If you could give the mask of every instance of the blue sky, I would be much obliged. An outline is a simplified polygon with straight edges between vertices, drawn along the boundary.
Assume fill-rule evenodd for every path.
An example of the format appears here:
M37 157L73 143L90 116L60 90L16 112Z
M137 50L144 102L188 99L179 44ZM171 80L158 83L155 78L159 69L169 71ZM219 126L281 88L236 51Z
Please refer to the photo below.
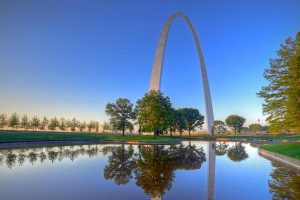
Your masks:
M268 67L269 58L275 57L280 44L289 36L294 36L300 29L300 0L253 0L249 1L235 0L194 1L174 0L170 1L150 0L100 0L96 1L70 0L54 1L24 0L0 0L0 112L10 113L15 112L22 114L55 116L68 118L75 117L81 120L106 120L104 109L107 102L115 101L119 97L125 97L134 102L145 94L148 89L156 46L163 25L168 16L177 11L186 12L197 31L203 50L207 67L214 109L215 119L223 120L230 114L238 114L247 118L247 124L255 122L258 118L262 118L262 100L255 95L266 82L263 77L263 70ZM192 35L187 26L181 19L177 19L171 27L165 57L161 90L172 99L174 107L197 107L204 115L204 102L200 70Z

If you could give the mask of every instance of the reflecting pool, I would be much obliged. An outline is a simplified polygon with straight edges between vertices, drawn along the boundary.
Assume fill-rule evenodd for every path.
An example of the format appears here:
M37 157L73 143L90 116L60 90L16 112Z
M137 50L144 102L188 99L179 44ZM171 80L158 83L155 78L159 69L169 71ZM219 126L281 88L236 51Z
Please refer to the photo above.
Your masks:
M258 155L257 148L249 143L231 142L186 141L179 145L128 145L104 144L46 147L19 149L0 149L0 199L6 200L17 199L52 199L98 199L191 199L300 199L300 173L287 167L276 164Z

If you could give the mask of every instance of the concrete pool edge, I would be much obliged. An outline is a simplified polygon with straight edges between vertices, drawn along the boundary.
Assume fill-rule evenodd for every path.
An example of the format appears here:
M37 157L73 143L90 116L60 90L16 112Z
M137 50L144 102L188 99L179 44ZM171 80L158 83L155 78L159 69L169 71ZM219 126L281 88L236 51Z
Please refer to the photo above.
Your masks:
M291 167L295 169L300 170L300 160L295 159L281 154L276 153L260 148L258 150L259 155L263 157L272 161L280 163Z

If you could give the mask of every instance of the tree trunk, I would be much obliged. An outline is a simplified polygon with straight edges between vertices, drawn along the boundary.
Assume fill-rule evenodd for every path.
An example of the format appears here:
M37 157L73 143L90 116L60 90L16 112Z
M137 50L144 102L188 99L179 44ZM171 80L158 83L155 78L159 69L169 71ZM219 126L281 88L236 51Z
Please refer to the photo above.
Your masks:
M189 137L190 135L190 129L189 131Z
M125 132L125 127L123 127L122 132L122 136L124 136Z
M156 139L156 131L154 131L154 139Z

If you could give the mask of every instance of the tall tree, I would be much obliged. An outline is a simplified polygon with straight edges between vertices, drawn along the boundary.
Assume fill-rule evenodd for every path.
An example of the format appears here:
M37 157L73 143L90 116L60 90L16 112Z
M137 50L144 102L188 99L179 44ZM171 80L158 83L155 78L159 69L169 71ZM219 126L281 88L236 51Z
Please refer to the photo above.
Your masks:
M31 119L31 124L30 122L32 129L33 127L33 131L40 126L40 119L36 116L35 116Z
M160 134L161 132L166 131L169 127L171 116L171 111L172 105L170 101L169 97L165 97L160 91L156 91L152 90L149 93L145 94L145 95L140 101L140 112L138 118L138 123L144 122L143 123L143 130L154 133L154 138Z
M204 123L204 116L200 114L199 110L194 108L185 108L181 109L181 111L183 114L185 121L186 125L186 129L189 133L190 136L190 132L194 130L197 127L202 128L202 126Z
M27 116L28 115L23 115L21 119L20 126L21 128L25 128L27 130L30 126L30 122Z
M298 33L296 40L291 39L293 38L288 38L285 42L277 52L277 59L270 59L270 67L264 71L264 75L265 79L269 82L269 85L262 87L261 91L257 93L259 97L263 98L265 102L263 105L263 113L267 115L266 119L270 125L270 131L277 132L285 131L290 128L297 130L300 128L299 118L300 120L300 90L299 86L300 74L299 70L300 65L299 56L299 44L300 38Z
M288 126L289 129L294 132L300 132L300 32L298 32L295 42L296 47L296 51L294 55L292 56L287 64L288 66L288 83L287 92L288 96L286 105L287 111L285 118L287 122Z
M18 117L17 113L13 113L10 117L8 121L8 126L12 128L12 130L18 126L19 124L19 115Z
M0 125L1 131L6 125L7 127L7 121L8 123L7 119L7 115L5 113L1 113L3 114L0 114Z
M224 134L226 131L226 127L224 122L219 120L215 120L213 124L213 128L216 132L218 134Z
M133 107L133 104L128 99L124 98L118 98L115 103L108 103L106 106L106 111L105 109L106 114L110 116L110 122L115 129L118 130L122 130L122 134L124 137L125 131L132 123L131 120L134 120L136 117Z
M235 134L240 133L242 129L243 125L245 122L246 121L245 118L242 117L237 115L231 115L227 117L225 121L227 126L232 128L233 129Z
M48 118L44 116L41 122L40 128L41 130L45 130L49 123L49 122Z

